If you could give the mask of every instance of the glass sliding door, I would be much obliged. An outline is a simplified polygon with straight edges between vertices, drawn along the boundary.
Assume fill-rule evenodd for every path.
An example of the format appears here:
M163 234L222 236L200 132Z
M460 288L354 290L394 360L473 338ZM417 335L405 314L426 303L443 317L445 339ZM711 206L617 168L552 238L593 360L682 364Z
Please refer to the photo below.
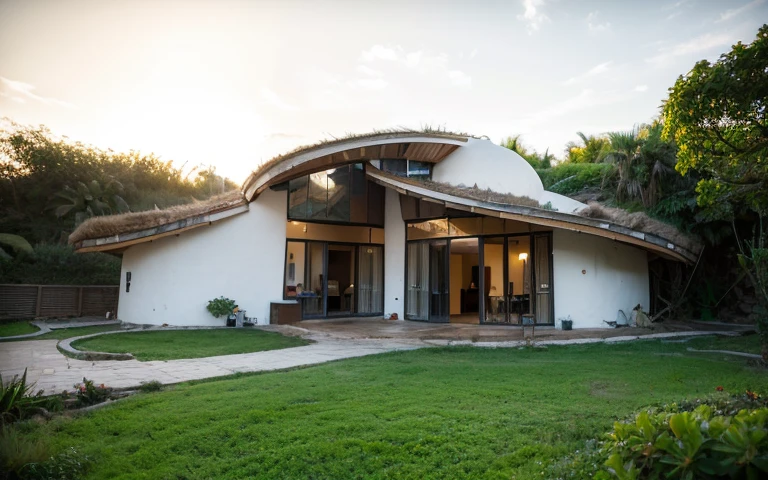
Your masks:
M309 242L307 249L306 269L305 282L303 288L303 292L300 297L303 305L303 316L306 318L313 318L322 317L326 315L325 307L326 303L326 277L324 273L326 270L326 244L317 242Z
M449 265L448 244L448 240L435 240L428 243L429 247L430 289L430 304L429 321L436 323L448 323L450 319L449 286Z
M356 287L358 303L357 306L357 313L366 315L383 313L383 286L384 282L383 269L383 248L380 246L366 246L362 245L358 247L358 277Z
M531 313L532 309L531 286L531 243L529 234L524 236L507 237L507 263L508 271L506 285L508 312L508 322L514 324L522 324L522 316Z
M355 301L355 295L354 280L356 271L355 264L355 247L348 245L339 245L329 244L327 248L327 292L326 301L327 315L348 316L354 311Z
M534 253L535 257L533 262L534 272L535 310L535 320L537 324L554 324L552 300L552 287L551 268L552 248L551 235L547 234L536 234L534 237Z
M489 284L484 285L484 302L485 309L483 322L487 323L502 323L507 321L506 315L508 308L507 308L505 292L506 278L505 264L504 260L505 240L503 237L488 237L484 239L483 254L483 258L485 270L489 272L487 276L490 280Z
M425 321L429 319L429 245L424 242L412 242L407 244L407 283L406 306L406 318L412 320L420 320Z

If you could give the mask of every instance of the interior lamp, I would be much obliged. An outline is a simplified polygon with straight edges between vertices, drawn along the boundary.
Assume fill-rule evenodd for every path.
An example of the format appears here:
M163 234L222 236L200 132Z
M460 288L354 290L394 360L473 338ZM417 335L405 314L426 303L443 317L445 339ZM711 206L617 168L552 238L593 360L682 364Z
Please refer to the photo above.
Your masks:
M523 261L527 260L528 256L528 254L526 253L520 253L518 259Z

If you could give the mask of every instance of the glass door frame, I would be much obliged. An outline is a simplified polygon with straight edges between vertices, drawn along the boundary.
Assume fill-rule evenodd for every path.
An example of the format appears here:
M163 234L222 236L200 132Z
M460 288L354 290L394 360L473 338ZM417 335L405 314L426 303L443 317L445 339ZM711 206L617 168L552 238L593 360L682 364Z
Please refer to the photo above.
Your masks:
M536 319L537 312L536 283L535 267L532 262L536 259L535 244L535 236L549 236L549 243L549 276L550 280L549 299L550 321L545 323L536 323L536 325L551 326L555 325L554 316L554 309L555 287L554 283L553 231L548 231L522 233L477 235L454 237L448 236L414 240L405 240L404 285L403 293L405 301L404 305L405 319L411 321L432 322L429 320L408 318L407 314L408 310L408 245L412 243L420 243L436 241L447 241L447 256L448 260L447 271L448 278L450 279L450 264L451 240L455 238L478 238L479 250L478 254L479 272L479 288L482 293L482 299L479 305L479 324L498 325L498 323L485 321L486 302L485 298L485 238L504 238L503 247L503 268L505 321L504 325L511 326L522 326L517 324L510 324L510 299L511 293L507 291L509 283L509 268L508 264L509 240L518 237L528 237L530 241L529 254L528 260L530 264L529 270L531 291L529 295L530 311ZM449 309L448 319L450 323L450 287L447 292ZM431 319L431 297L428 303L428 312L427 319ZM428 271L430 278L430 298L431 296L431 275Z
M450 238L438 238L428 240L429 272L429 282L428 323L450 323ZM444 250L444 257L442 262L443 276L443 286L434 285L435 276L440 274L432 271L433 261L433 254L437 249L433 250L433 247L438 247L438 243ZM441 303L442 307L445 311L443 315L437 315L433 310L434 295L438 295L437 302Z

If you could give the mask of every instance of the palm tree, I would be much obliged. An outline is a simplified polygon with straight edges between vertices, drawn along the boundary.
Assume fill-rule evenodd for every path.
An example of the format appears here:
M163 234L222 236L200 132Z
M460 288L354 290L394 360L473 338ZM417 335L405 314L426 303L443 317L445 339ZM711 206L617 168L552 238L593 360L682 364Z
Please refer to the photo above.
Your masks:
M576 132L577 136L581 139L583 146L575 142L569 142L566 146L566 161L574 163L599 163L605 158L609 148L609 141L602 136L586 135L582 132Z
M660 139L663 125L657 121L652 124L640 127L636 127L629 131L607 133L610 144L610 152L606 157L606 161L614 162L617 167L616 199L620 202L631 201L640 201L646 209L654 207L658 202L663 189L663 182L666 177L674 173L674 167L676 159L675 146Z

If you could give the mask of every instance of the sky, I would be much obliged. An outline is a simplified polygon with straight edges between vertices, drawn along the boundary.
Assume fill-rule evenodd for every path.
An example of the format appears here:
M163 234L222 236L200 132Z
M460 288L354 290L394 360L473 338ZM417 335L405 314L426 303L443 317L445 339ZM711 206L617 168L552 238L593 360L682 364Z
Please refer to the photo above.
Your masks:
M240 183L260 163L294 148L327 138L388 128L430 126L487 137L497 143L509 135L520 135L526 147L562 157L568 141L577 141L576 131L592 134L628 129L657 117L668 89L700 59L715 60L737 42L752 42L760 25L768 21L768 0L567 1L563 0L386 1L318 0L247 1L221 0L152 1L0 0L0 115L22 125L45 125L55 134L105 149L151 152L180 166L215 166L218 172Z

